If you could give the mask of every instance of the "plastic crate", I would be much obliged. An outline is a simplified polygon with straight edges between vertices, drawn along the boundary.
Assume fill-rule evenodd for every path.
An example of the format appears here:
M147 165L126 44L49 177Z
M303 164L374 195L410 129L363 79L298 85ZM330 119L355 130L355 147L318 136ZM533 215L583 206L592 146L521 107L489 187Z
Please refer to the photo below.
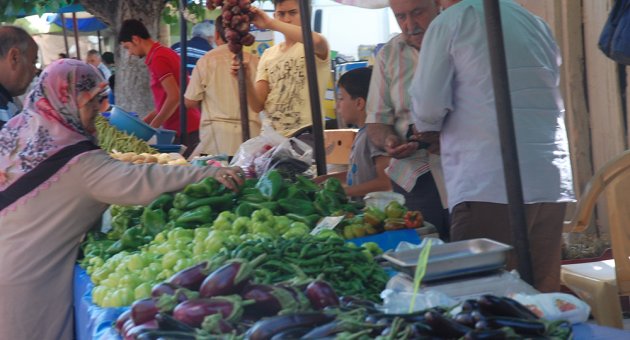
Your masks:
M380 248L384 251L392 250L396 248L400 242L404 241L410 243L417 244L421 244L421 239L415 229L401 229L403 230L386 231L382 233L368 236L351 239L347 240L360 247L363 243L370 242L374 242L378 244Z

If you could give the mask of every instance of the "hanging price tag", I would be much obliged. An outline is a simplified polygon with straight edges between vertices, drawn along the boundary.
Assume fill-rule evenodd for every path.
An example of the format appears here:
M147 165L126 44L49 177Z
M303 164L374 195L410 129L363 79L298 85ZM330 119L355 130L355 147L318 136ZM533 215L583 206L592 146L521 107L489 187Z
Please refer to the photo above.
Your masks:
M341 215L343 216L329 216L322 219L315 228L311 231L311 235L315 235L324 230L331 230L335 228L345 217L345 216Z

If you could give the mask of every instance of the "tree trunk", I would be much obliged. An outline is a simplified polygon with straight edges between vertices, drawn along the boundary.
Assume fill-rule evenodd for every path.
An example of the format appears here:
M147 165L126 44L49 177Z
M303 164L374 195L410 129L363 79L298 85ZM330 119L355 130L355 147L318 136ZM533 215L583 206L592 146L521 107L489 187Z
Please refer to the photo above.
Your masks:
M125 110L135 112L143 116L154 109L152 94L149 87L149 75L143 59L131 56L117 44L115 49L116 71L116 85L115 90L116 104ZM133 18L143 22L154 39L158 40L160 18L165 2L161 0L79 0L80 4L84 6L89 12L110 26L116 37L119 28L124 20Z

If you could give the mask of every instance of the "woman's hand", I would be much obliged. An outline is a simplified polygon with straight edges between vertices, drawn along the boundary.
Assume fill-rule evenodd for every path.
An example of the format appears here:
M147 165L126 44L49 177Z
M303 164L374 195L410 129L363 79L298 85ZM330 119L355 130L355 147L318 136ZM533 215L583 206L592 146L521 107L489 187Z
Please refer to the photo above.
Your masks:
M244 184L244 174L243 170L239 167L222 167L214 174L214 178L224 185L229 189L233 191L238 191L239 187Z

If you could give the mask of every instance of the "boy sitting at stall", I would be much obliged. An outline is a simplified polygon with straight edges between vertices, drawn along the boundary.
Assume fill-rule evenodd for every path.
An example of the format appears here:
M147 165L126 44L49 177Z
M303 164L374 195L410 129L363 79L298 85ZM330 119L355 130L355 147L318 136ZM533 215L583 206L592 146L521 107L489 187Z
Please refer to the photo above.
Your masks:
M368 68L357 68L343 74L338 82L336 110L346 124L355 126L359 128L352 145L348 170L318 177L314 180L319 183L330 177L338 178L346 183L344 187L348 196L353 197L362 197L368 193L379 191L391 191L391 183L385 172L385 168L389 165L390 159L386 152L374 146L368 138L365 127L366 113L366 100L372 71Z

